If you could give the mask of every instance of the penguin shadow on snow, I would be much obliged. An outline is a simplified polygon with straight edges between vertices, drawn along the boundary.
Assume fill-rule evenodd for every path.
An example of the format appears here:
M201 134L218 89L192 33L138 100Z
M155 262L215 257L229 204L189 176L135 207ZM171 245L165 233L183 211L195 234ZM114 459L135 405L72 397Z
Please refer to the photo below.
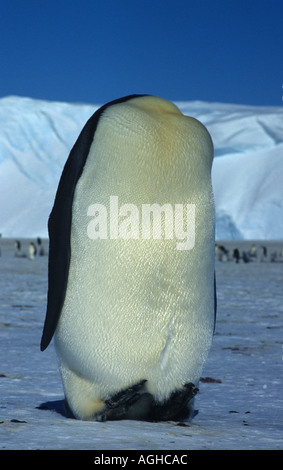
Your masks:
M69 417L67 412L66 412L64 399L60 399L62 400L49 401L41 403L40 405L36 407L36 409L50 411L55 412L61 415L66 418L70 418L70 415Z

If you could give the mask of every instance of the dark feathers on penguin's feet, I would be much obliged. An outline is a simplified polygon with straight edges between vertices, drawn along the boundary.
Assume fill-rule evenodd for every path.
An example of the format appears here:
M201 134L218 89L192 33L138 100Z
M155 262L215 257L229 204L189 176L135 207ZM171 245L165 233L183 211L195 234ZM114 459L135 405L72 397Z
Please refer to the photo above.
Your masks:
M186 419L190 419L194 416L193 399L198 392L198 388L191 383L186 383L182 389L177 390L171 394L168 400L161 404L157 403L153 403L150 416L149 417L149 421L181 421Z
M155 401L153 396L145 390L146 379L126 389L119 392L106 400L104 409L93 417L93 421L102 421L127 419L130 420L137 420L153 422L168 421L181 421L193 418L195 414L193 406L193 400L198 391L194 384L190 383L185 384L183 388L175 391L170 395L169 399L161 403ZM68 417L74 417L69 407L67 402L65 402L65 408Z

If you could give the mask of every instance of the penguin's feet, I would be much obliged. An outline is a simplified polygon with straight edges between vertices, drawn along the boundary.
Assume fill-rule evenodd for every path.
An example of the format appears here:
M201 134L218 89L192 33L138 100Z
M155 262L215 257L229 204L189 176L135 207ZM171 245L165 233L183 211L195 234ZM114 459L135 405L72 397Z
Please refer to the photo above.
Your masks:
M119 392L111 397L105 401L105 406L103 414L103 420L138 419L140 414L144 414L144 410L148 403L151 403L152 399L152 396L144 390L144 386L147 380L142 380L142 381L126 389Z
M198 388L192 383L186 383L182 389L177 390L170 395L169 399L162 403L155 403L151 410L150 421L178 421L190 418L192 418L194 414L193 403L193 397L198 393Z
M161 403L154 400L154 396L147 391L145 385L147 381L143 380L136 384L115 394L105 401L95 401L87 402L84 407L84 414L80 414L80 419L94 420L99 421L129 419L142 420L154 422L163 421L181 421L193 417L194 410L193 407L193 397L197 394L198 390L193 383L187 383L180 389L173 392L167 400ZM65 399L65 406L66 412L69 417L75 417L67 401Z
M77 414L74 413L66 397L65 398L65 412L67 417L88 420L93 420L102 422L108 420L133 419L143 419L143 418L153 401L153 397L145 390L144 386L147 381L143 380L138 383L126 389L120 391L104 401L91 399L80 400L78 412L78 405L76 408Z

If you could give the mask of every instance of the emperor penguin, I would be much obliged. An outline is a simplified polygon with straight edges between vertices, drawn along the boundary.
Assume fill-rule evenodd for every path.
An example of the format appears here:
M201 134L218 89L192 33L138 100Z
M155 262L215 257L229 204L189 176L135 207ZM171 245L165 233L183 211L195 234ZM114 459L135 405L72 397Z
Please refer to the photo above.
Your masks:
M85 125L71 151L63 170L48 223L50 245L49 254L47 309L41 343L41 351L48 346L53 336L64 390L66 412L73 418L99 421L121 419L134 419L151 421L191 419L194 415L194 399L203 367L210 349L215 325L216 302L214 266L215 224L214 203L211 179L213 152L212 140L205 126L195 119L184 115L175 104L165 99L149 95L129 95L106 104L97 110ZM151 210L146 227L143 217L145 208ZM191 234L189 243L182 243L188 230ZM159 222L162 226L157 237L153 233Z
M31 242L29 245L29 250L28 248L29 254L29 259L31 260L35 259L35 258L37 251L36 247L34 242Z

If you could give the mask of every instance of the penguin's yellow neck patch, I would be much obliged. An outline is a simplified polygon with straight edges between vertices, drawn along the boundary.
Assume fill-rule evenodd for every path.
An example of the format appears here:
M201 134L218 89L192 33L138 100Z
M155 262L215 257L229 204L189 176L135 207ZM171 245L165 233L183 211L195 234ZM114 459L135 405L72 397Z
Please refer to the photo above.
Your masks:
M135 98L127 103L130 104L146 112L149 112L155 114L166 113L182 115L181 111L179 109L176 105L169 101L165 99L154 96L144 96Z

